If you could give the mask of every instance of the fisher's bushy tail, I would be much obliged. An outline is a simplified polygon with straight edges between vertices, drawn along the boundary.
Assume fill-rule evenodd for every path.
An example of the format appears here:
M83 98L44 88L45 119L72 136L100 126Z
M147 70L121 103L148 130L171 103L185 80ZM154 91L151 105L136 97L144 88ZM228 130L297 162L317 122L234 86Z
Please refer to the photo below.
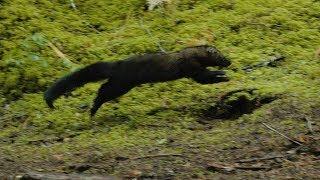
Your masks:
M55 100L64 94L72 91L79 87L80 87L86 84L86 83L100 81L100 80L104 80L110 77L112 72L112 63L104 62L98 62L83 68L70 74L63 77L56 82L45 92L44 97L45 100L47 104L50 108L54 108L53 103Z

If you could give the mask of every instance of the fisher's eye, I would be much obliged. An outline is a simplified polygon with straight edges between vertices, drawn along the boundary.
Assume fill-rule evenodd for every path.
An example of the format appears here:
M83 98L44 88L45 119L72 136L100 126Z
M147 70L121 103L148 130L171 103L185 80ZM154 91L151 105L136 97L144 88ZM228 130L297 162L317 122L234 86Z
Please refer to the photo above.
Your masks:
M206 50L207 52L212 53L212 54L216 52L216 49L212 47L208 47Z

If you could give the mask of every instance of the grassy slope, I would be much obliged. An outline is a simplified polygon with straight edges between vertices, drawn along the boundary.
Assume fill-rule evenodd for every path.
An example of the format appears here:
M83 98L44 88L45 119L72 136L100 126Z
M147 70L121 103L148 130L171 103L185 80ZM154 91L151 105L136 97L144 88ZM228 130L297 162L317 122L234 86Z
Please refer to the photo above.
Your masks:
M227 1L218 0L192 1L181 0L150 12L143 11L144 2L136 0L126 1L114 0L110 1L84 0L76 1L77 11L70 8L68 3L62 1L28 0L14 0L1 3L0 8L0 70L0 98L1 106L5 107L0 110L0 153L22 164L32 164L29 169L61 172L66 164L78 162L86 162L93 157L109 162L116 156L132 157L158 153L184 153L192 159L194 155L189 152L190 145L196 145L202 158L211 157L209 151L221 153L217 160L226 161L230 158L230 149L251 147L243 139L253 144L261 142L252 137L253 132L270 140L262 146L272 149L280 149L287 142L263 127L260 122L268 122L291 136L307 133L306 123L302 118L307 117L319 124L319 88L320 62L313 54L319 46L320 38L320 3L307 0L282 1L278 0L266 1L259 0ZM45 105L42 99L42 91L57 78L80 66L101 60L113 61L135 54L158 51L157 41L167 50L178 50L186 46L202 44L214 44L233 60L233 64L228 73L233 79L227 83L208 85L200 85L186 79L166 83L150 84L135 88L116 102L106 103L94 119L89 119L86 109L80 108L90 105L99 84L90 84L74 92L72 96L58 100L56 110L50 111ZM247 115L235 120L218 121L210 122L211 129L197 122L200 110L209 108L226 92L245 88L257 88L256 96L279 96L279 99ZM286 55L286 61L276 68L262 68L249 73L238 70L243 66L255 63L277 54ZM191 169L192 173L180 171L174 175L189 176L196 174L201 177L214 175L195 165ZM126 173L126 165L120 165L99 173L106 172L116 174ZM48 42L52 43L66 55L70 61L61 58L48 46ZM62 164L49 166L47 161L53 161L58 154ZM148 28L152 34L151 38L143 28ZM131 162L127 167L135 167L135 162ZM180 145L171 146L170 141ZM19 170L11 168L11 173ZM186 163L175 161L178 165ZM143 163L157 163L147 161ZM160 168L159 172L165 171Z

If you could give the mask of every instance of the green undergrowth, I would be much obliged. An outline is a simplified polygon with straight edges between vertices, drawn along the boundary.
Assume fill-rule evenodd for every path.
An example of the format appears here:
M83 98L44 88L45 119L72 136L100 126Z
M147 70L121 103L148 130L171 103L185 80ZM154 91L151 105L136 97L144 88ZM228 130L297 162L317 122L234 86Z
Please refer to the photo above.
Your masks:
M283 113L275 122L290 129L292 133L305 131L305 122L298 120L304 117L312 117L314 121L318 121L320 117L313 114L313 110L320 107L319 94L320 59L314 55L320 43L320 2L311 0L273 1L251 0L216 0L194 1L178 0L157 8L152 11L145 11L144 1L132 0L124 2L119 0L83 0L75 1L77 9L71 8L68 1L26 0L0 1L0 106L0 153L29 161L36 150L40 160L50 154L64 153L71 161L74 153L94 147L105 154L146 154L145 148L156 146L165 152L182 152L180 147L167 147L168 139L174 138L178 143L211 144L221 149L242 144L234 140L235 136L247 135L254 130L264 133L268 133L260 124L266 120L272 122L277 118L271 114L273 109ZM43 100L43 91L58 78L76 69L97 61L118 61L131 55L159 51L158 43L167 51L179 50L187 46L205 44L216 45L234 63L226 70L231 80L225 83L206 85L200 85L188 79L183 79L166 83L148 84L137 87L116 101L106 103L94 118L89 118L88 111L99 85L98 83L90 84L73 92L71 96L61 98L55 103L56 109L52 110L48 109ZM214 106L227 92L242 90L229 98L232 101L243 95L252 100L263 97L274 97L273 101L255 109L252 113L242 115L236 119L216 120L212 129L202 131L198 120L203 117L202 112ZM242 71L243 67L263 62L277 55L285 56L285 60L272 67L262 67L249 72ZM255 89L253 94L247 93L247 89ZM295 111L290 111L291 105Z

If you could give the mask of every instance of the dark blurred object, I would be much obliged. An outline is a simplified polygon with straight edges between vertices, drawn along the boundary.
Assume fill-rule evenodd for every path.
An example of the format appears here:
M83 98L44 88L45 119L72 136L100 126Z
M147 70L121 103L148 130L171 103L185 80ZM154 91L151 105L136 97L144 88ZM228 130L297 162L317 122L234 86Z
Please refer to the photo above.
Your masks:
M256 64L252 65L249 65L242 68L242 70L247 71L245 72L250 72L258 68L267 66L272 67L277 67L277 64L285 59L285 57L281 55L277 56L274 56L269 59L270 60L265 60Z

